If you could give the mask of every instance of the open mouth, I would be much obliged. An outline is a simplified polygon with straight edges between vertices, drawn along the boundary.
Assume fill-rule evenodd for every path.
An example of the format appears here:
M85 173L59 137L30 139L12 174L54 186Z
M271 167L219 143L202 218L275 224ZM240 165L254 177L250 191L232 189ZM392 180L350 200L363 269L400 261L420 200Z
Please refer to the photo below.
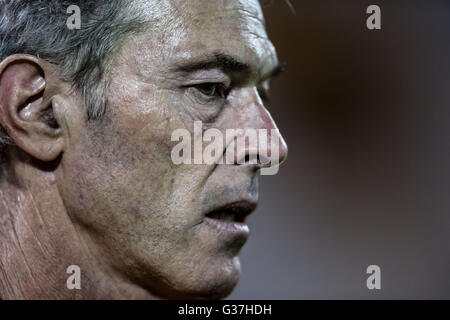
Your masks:
M240 201L220 207L206 214L206 217L217 220L227 222L233 222L244 223L248 215L256 208L256 204L252 202L244 201Z
M228 210L220 211L214 211L206 215L206 216L210 218L224 221L235 222L244 222L245 220L245 216L235 209L226 209Z

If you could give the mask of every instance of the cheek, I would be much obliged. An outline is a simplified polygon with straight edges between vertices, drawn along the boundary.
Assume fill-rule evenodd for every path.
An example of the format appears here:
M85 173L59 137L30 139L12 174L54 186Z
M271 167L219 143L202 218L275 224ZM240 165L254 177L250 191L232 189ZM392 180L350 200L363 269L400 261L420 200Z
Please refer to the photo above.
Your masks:
M169 209L167 204L171 201L172 196L169 187L164 185L165 179L160 171L160 177L151 171L156 169L149 167L145 169L135 168L129 169L117 164L117 159L120 155L120 151L108 155L106 162L104 157L84 156L66 158L65 171L60 181L63 199L71 217L80 228L88 243L94 242L101 256L106 259L125 272L134 272L143 268L147 269L151 272L160 268L153 261L155 256L163 257L166 262L175 253L174 244L179 243L185 229L182 218L176 210ZM94 154L96 153L87 149L82 152ZM107 148L113 150L110 144Z
M198 187L203 179L198 172L204 166L177 167L166 156L171 153L163 134L152 134L150 126L131 136L124 134L124 130L109 126L83 140L73 152L68 152L64 158L64 175L59 177L65 202L70 214L80 225L85 226L86 240L94 239L101 256L118 269L131 276L150 288L156 285L149 280L154 276L165 279L170 287L198 292L220 291L219 297L230 292L239 279L238 259L232 259L212 240L214 236L194 231L192 226L200 216L201 189ZM154 139L146 138L153 135Z
M185 236L186 228L193 218L188 211L196 212L197 201L195 192L186 192L190 185L189 181L182 182L187 176L181 167L175 166L171 160L172 143L170 139L173 127L177 127L178 123L161 113L150 114L140 117L139 128L131 126L133 120L118 112L116 107L116 112L107 114L104 120L90 123L75 146L64 155L64 172L61 179L66 199L71 209L84 224L96 229L99 234L112 233L131 238L133 242L147 242L153 239L175 239Z

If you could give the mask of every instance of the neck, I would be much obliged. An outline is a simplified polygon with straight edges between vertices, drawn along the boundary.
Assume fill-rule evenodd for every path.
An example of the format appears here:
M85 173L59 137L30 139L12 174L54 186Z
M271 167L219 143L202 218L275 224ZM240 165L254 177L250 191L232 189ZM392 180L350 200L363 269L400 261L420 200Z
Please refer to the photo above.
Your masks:
M87 230L72 221L66 209L57 185L54 172L39 169L26 162L18 161L10 161L10 166L0 179L0 298L5 299L149 299L153 298L147 291L134 284L110 268L100 257L104 256L89 238ZM73 265L79 266L81 273L80 289L69 289L67 285L68 279L71 284L75 274L67 272L67 268Z

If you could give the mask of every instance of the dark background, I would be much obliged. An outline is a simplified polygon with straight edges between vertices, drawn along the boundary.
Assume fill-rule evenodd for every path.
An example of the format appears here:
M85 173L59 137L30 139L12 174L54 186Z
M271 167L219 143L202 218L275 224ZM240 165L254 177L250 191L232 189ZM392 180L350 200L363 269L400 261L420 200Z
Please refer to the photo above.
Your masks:
M291 0L295 14L283 0L264 0L268 33L277 48L280 60L287 62L286 73L272 83L272 102L269 108L289 146L289 158L277 175L261 177L260 208L250 217L251 237L241 253L243 273L240 283L230 298L240 299L389 298L450 298L450 115L450 1L385 1ZM376 3L381 9L382 30L371 31L366 28L366 7ZM366 286L366 267L372 264L381 266L381 290L368 290Z

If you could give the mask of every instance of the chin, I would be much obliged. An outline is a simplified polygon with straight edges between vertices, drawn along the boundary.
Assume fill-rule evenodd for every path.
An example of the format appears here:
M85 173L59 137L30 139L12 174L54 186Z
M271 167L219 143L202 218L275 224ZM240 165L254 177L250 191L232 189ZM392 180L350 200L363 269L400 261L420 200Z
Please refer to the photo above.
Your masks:
M239 258L235 257L230 261L219 266L210 265L206 265L202 268L198 268L192 271L189 276L179 280L178 284L173 284L172 289L162 298L171 299L211 299L215 300L219 299L223 299L230 295L238 283L239 281L241 272Z
M238 283L240 276L240 272L238 272L234 275L226 277L219 277L221 278L215 281L214 285L209 285L207 289L204 293L200 298L209 299L223 299L229 296L232 292Z

